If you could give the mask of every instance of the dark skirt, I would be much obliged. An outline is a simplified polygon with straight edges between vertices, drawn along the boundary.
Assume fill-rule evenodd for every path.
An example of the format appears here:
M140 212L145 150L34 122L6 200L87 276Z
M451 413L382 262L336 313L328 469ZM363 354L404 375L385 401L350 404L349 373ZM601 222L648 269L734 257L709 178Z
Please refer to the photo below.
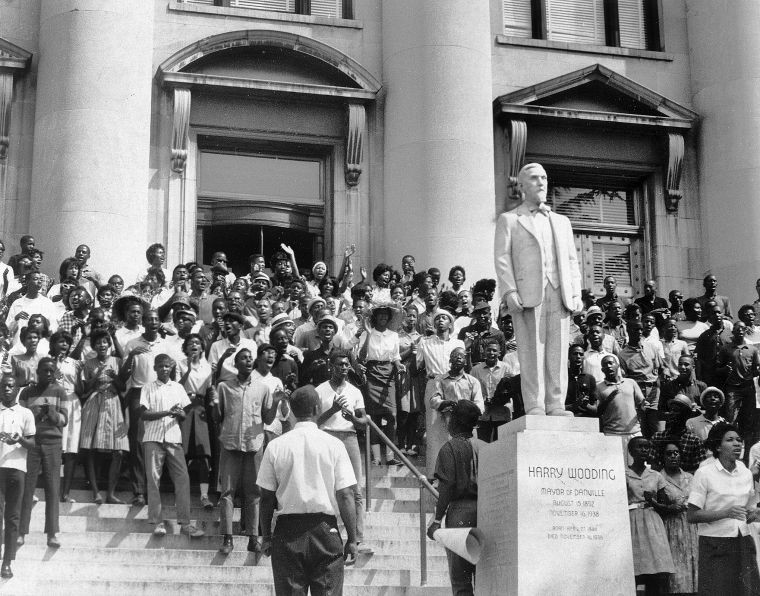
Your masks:
M181 425L184 452L187 459L206 458L211 458L211 444L209 436L209 430L206 409L202 398L196 397L192 399L192 405Z
M760 592L760 574L756 557L756 551L754 542L751 536L739 536L731 538L720 538L699 536L698 591L699 596L757 596Z
M367 413L371 414L376 411L391 411L395 416L396 408L396 378L395 369L392 362L368 361L366 364L366 393L365 406Z

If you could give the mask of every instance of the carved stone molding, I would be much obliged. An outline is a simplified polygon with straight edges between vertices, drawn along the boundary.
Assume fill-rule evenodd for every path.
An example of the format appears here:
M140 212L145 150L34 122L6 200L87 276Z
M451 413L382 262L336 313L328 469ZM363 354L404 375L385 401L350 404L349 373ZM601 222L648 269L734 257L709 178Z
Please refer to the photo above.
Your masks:
M358 104L348 104L348 130L346 142L345 177L347 186L354 187L358 185L360 176L362 172L363 148L366 125L366 113L364 105Z
M676 213L682 196L680 185L685 145L683 134L678 133L668 132L668 159L665 195L666 208L669 213Z
M172 170L178 173L184 172L187 159L188 136L191 102L191 93L189 89L183 88L175 88L173 102L173 119L171 152Z
M526 121L517 119L511 119L506 121L505 132L509 157L507 165L508 193L508 199L520 201L521 197L517 186L517 176L521 167L524 163L527 143L527 126Z
M0 162L7 159L9 143L11 107L13 87L13 75L9 72L0 72Z

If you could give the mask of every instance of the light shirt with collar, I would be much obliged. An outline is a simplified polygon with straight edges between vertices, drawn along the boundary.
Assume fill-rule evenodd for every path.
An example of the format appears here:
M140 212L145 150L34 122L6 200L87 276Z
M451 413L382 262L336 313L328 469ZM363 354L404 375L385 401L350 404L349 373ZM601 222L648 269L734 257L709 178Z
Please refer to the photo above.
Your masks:
M277 377L270 372L263 376L258 370L254 369L251 374L251 378L256 381L260 381L268 386L273 396L278 392L284 391L284 386L281 379ZM264 425L264 429L273 433L278 436L282 434L282 422L288 420L289 416L284 415L279 407L278 407L275 419L269 424Z
M190 373L184 384L184 389L189 393L205 395L212 383L212 372L211 367L205 357L201 357L197 364L190 363ZM177 375L178 379L182 378L188 370L188 365L189 361L187 356L177 360Z
M485 362L478 363L472 368L470 374L480 382L481 386L482 394L485 400L489 400L493 399L496 387L501 379L507 375L508 371L508 367L506 363L497 361L495 367L488 367Z
M251 377L242 382L235 376L232 380L220 382L218 386L218 398L223 417L219 438L223 447L230 451L256 452L263 446L264 436L264 428L262 416L262 409L271 407L272 399L272 393L268 386L260 380L255 380Z
M457 348L465 349L464 341L451 337L445 341L436 335L421 339L419 344L416 358L417 366L420 367L424 364L428 377L444 375L448 373L450 355L453 350Z
M467 400L472 401L484 414L485 408L480 382L474 377L466 373L462 372L458 375L453 375L447 372L428 383L426 391L430 395L426 395L426 399L437 413L439 406L445 401L451 401L456 402L462 400Z
M261 488L276 492L279 514L317 514L338 515L339 511L335 495L337 491L353 486L357 481L346 448L340 440L319 429L313 421L296 422L294 429L269 443L263 457L257 477L257 483Z
M20 333L21 329L27 326L28 319L24 319L16 320L16 316L21 312L25 312L30 316L37 314L43 315L48 320L50 333L54 333L57 329L60 309L47 297L41 293L36 297L31 299L26 296L19 297L10 305L6 319L6 324L9 330L13 335L14 341L18 341L20 337Z
M11 434L17 433L20 437L29 437L36 434L35 422L33 412L16 402L8 408L0 403L0 432ZM26 472L27 468L27 450L19 443L9 445L4 442L0 442L0 468L10 468Z
M258 346L254 340L244 337L241 332L238 344L234 345L230 342L228 338L223 338L213 343L210 350L208 360L212 370L216 372L218 367L218 363L225 351L230 348L235 348L234 353L224 360L218 379L219 382L224 381L232 381L237 378L238 372L234 365L236 354L245 348L251 351L252 357L256 357Z
M602 359L607 356L613 356L615 355L606 350L602 346L600 350L596 350L590 347L584 352L583 367L583 373L593 376L597 384L601 383L605 378L601 365ZM615 357L619 365L619 360L616 355Z
M156 374L154 370L154 366L155 356L166 352L165 340L159 335L152 341L147 340L142 335L129 341L124 354L125 359L132 352L139 347L145 346L149 349L148 352L136 355L132 360L132 370L126 385L128 389L139 389L156 380Z
M687 343L683 340L676 338L670 341L663 339L659 340L663 349L662 357L664 367L671 378L675 378L679 376L678 362L681 356L687 355L691 354Z
M703 414L694 418L690 418L686 423L686 429L698 436L704 443L705 442L710 431L717 423L726 421L721 416L717 416L716 420L709 420Z
M136 329L129 329L126 327L122 327L116 330L115 334L115 338L118 343L123 355L126 353L127 344L134 339L141 336L144 331L143 325L138 325Z
M716 511L736 506L755 508L757 501L752 474L741 461L737 461L735 469L730 472L723 467L720 460L716 458L710 464L702 466L696 470L691 486L688 503L708 512ZM731 518L725 518L712 522L698 524L698 535L703 536L725 538L732 538L740 534L746 537L749 533L747 522Z
M174 381L170 380L165 383L156 380L142 387L140 399L140 405L153 412L166 411L177 405L183 408L191 404L187 394L183 387ZM168 416L153 420L147 420L143 419L144 429L143 443L150 442L181 444L182 438L180 422L174 416Z
M326 381L315 388L320 400L320 406L319 411L320 415L331 408L336 397L341 396L347 400L346 409L353 413L359 410L364 410L365 406L362 394L360 390L350 383L344 382L339 392L334 389L329 381ZM342 412L336 412L321 425L322 430L327 430L339 432L355 432L355 428L353 423L343 417Z
M360 352L366 348L366 360L373 361L391 362L400 360L399 336L397 332L387 329L382 332L375 329L369 329L360 340Z

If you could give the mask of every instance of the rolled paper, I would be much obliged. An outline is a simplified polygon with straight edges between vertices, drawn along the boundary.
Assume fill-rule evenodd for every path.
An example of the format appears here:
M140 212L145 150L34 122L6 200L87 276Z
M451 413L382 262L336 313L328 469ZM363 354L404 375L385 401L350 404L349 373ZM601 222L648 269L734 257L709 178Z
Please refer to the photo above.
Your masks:
M483 532L476 528L464 527L466 528L442 528L435 531L433 535L434 539L448 549L473 564L477 564L483 547L485 538Z

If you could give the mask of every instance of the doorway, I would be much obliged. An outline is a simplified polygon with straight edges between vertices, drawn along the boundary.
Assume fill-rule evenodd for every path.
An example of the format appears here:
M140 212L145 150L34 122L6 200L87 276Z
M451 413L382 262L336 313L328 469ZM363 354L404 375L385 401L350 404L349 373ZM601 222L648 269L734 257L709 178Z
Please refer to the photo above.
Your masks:
M268 266L271 256L280 248L280 244L291 246L295 252L297 262L300 272L309 269L314 262L321 259L321 239L317 234L285 227L250 224L234 224L230 225L206 225L199 228L198 240L196 244L197 256L203 263L210 263L212 254L217 251L224 251L228 259L228 265L237 277L249 273L249 255L258 253L264 255Z

